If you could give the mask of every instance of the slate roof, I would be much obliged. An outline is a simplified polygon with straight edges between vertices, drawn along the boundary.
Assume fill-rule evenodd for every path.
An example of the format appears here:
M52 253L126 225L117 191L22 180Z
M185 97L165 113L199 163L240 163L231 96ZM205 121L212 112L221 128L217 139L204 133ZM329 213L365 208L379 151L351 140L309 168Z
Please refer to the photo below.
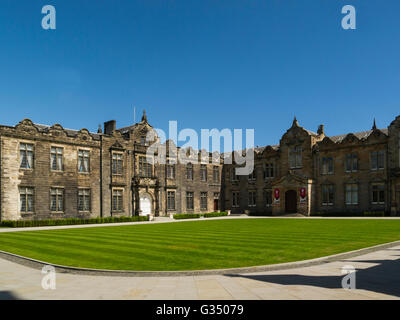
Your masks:
M369 137L369 135L374 131L372 130L367 130L369 131L365 131L353 133L351 133L359 139L365 139ZM336 142L340 142L349 134L345 134L341 135L333 136L328 136L333 142L338 143ZM380 131L386 135L388 135L388 129L386 128L384 129L379 129Z
M40 132L48 132L48 131L51 127L51 126L39 124L34 123L34 125L39 131ZM63 128L67 135L67 136L71 137L75 137L78 135L79 131L80 130L69 129ZM95 140L100 140L100 138L101 134L90 132L89 133L93 138Z

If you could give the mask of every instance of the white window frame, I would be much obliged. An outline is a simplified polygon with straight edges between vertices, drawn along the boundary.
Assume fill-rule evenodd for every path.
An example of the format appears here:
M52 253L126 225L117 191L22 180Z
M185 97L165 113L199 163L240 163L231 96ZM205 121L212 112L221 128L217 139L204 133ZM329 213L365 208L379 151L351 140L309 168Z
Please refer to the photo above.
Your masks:
M386 204L385 203L386 191L385 184L383 183L374 183L372 184L371 185L371 204L382 205ZM382 187L380 188L384 190L376 190L377 194L377 201L373 201L374 195L374 191L375 193L374 187ZM383 201L379 201L380 200L380 192L383 191Z
M63 147L55 146L51 146L50 151L50 165L51 171L60 171L58 172L64 171L64 149ZM56 169L54 169L53 164L53 156L55 156Z
M20 142L20 149L19 147L20 155L20 169L27 170L33 170L34 166L34 148L35 148L34 144L24 142ZM25 159L25 166L22 165L22 159Z
M78 191L78 211L81 212L90 212L91 210L91 189L89 188L79 188ZM82 208L80 205L82 202ZM81 196L83 200L81 201Z
M332 206L334 205L335 193L335 188L333 184L322 184L321 187L321 192L322 202L321 200L322 206ZM323 199L325 198L324 196L326 190L328 199ZM332 199L330 199L330 194L332 194ZM333 190L329 190L330 187ZM325 189L328 188L328 190ZM327 200L329 201L326 201Z
M356 183L349 183L345 184L345 201L346 205L358 205L359 203L359 185ZM348 192L350 192L351 196L351 199L349 203L348 199ZM357 201L354 200L355 196Z
M250 207L254 207L256 206L257 196L257 192L253 190L249 190L251 191L248 191L248 206ZM251 195L253 196L250 196Z
M81 174L90 173L90 150L80 149L78 151L78 172ZM81 170L81 166L82 168L83 166L84 170ZM85 169L85 164L85 162L87 166Z
M22 186L24 187L19 187L19 196L20 194L19 201L19 212L23 214L27 214L34 213L35 211L35 191L34 187L28 187ZM30 209L33 209L28 211L29 207L28 205L29 201L29 196L31 196L31 205ZM25 198L23 203L21 200L22 196ZM22 207L22 206L24 202L25 204L24 211Z
M60 187L51 187L50 190L50 211L53 213L64 213L65 211L65 189ZM56 198L55 202L56 210L53 210L52 201L53 196L57 197ZM60 202L62 206L61 211L60 208ZM61 196L61 201L60 199Z

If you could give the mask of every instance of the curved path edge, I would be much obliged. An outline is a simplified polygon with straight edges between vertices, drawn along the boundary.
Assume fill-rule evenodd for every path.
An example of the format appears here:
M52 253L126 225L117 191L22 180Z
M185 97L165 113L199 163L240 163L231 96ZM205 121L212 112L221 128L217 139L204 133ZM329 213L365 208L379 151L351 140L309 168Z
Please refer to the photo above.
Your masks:
M313 259L277 264L259 266L235 268L223 269L201 270L185 271L137 271L115 270L93 269L73 267L66 266L49 263L21 256L0 250L0 258L25 266L40 270L45 266L53 266L58 273L66 273L78 275L112 276L119 277L166 277L189 276L216 275L239 274L292 269L313 266L350 258L389 248L400 245L400 241L396 241L356 250L337 254Z

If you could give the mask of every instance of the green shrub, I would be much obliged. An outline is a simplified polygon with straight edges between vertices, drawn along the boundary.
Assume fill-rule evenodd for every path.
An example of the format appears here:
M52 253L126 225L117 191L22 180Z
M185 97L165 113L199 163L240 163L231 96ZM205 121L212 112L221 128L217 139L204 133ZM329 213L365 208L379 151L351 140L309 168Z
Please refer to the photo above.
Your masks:
M185 214L175 214L173 217L173 218L178 220L181 219L192 219L199 218L203 215L199 214L191 213L187 213Z
M250 211L249 216L272 216L272 212L251 212Z
M206 213L204 214L204 218L219 217L223 216L227 216L229 214L226 212L214 212L212 213Z
M385 216L385 212L381 211L376 211L372 212L315 212L311 213L311 216L330 217L364 217L362 216L369 217L381 217Z
M115 223L131 222L148 221L150 217L146 216L137 216L133 217L115 217L97 218L83 219L75 218L52 220L31 220L9 221L1 221L0 226L7 227L17 228L24 227L30 227L51 226L74 225L92 224Z
M371 211L373 212L366 211L365 213L364 211L364 216L373 217L383 217L385 216L385 212L383 211Z

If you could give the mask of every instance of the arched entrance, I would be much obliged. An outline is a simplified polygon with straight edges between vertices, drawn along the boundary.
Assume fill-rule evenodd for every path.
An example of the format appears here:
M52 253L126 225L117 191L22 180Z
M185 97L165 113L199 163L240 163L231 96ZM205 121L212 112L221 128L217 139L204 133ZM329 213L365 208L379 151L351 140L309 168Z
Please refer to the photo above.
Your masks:
M285 212L288 213L296 213L297 211L297 192L294 190L287 190L285 194Z
M151 196L147 193L144 193L140 195L140 215L145 216L152 214L152 200Z

